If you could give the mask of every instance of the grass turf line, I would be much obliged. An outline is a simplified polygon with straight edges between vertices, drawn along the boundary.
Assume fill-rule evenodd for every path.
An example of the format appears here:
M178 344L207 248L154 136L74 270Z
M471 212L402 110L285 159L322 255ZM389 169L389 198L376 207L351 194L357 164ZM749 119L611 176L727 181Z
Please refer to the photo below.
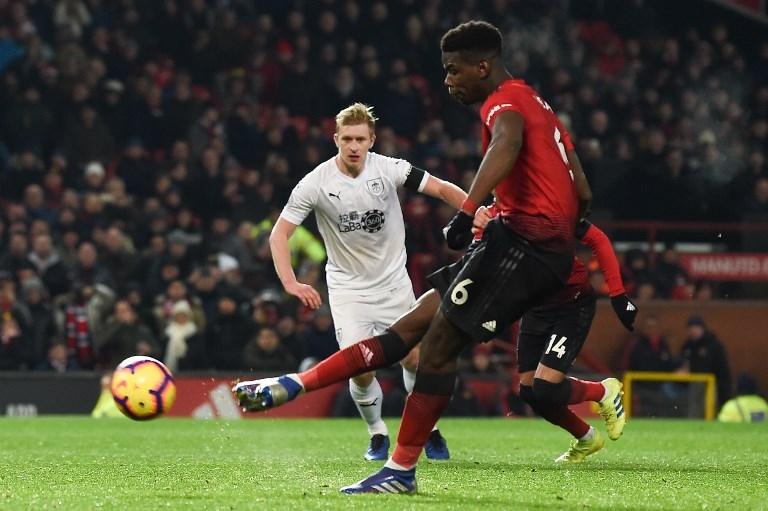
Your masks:
M541 420L449 419L440 422L454 459L437 465L422 462L417 473L421 492L416 496L344 496L337 489L367 476L382 464L364 462L362 456L368 437L360 420L294 420L216 421L165 419L144 423L69 417L24 419L0 418L0 510L89 509L137 510L174 509L236 510L245 509L574 509L607 510L768 509L768 430L765 425L731 425L693 421L635 420L629 423L622 438L579 466L557 467L551 461L568 447L569 435ZM395 434L397 422L389 421L391 434Z

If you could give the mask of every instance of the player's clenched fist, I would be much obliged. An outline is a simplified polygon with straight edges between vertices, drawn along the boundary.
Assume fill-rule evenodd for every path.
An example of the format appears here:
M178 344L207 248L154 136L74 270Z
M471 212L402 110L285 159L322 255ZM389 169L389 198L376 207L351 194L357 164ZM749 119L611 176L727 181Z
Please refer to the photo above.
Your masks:
M473 218L472 232L475 236L486 228L487 225L493 217L490 208L484 206L480 206L475 213L474 220Z
M287 293L296 297L301 301L303 305L313 310L317 309L322 305L322 300L319 294L312 286L298 282L293 283L284 287Z

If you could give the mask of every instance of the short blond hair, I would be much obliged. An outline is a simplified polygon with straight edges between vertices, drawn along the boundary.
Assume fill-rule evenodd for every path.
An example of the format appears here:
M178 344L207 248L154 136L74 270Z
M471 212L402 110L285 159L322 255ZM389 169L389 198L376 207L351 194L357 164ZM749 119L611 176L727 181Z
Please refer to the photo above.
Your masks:
M338 133L342 126L363 124L367 123L372 134L375 129L375 124L378 119L373 112L373 107L359 102L357 102L341 110L336 116L336 132Z

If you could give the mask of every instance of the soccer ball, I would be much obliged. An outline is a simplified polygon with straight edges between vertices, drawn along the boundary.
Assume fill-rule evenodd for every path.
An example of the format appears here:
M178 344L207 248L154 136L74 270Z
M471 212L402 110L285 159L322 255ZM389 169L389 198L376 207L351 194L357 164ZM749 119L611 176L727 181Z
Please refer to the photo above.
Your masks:
M174 404L176 397L176 386L172 375L165 365L152 357L144 356L134 356L126 359L119 364L113 374L110 387L115 402L119 410L128 417L135 420L149 420L168 412Z

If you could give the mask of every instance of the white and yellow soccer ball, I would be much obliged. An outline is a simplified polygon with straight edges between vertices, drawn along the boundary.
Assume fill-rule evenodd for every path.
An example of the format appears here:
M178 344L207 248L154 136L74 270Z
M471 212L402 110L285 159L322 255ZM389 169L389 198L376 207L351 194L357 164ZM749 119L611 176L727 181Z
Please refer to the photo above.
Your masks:
M167 367L161 362L151 357L145 356L134 356L126 359L119 364L113 374L110 387L115 402L119 410L128 417L135 420L147 420L156 418L169 411L175 402L176 396L176 387L173 376Z

